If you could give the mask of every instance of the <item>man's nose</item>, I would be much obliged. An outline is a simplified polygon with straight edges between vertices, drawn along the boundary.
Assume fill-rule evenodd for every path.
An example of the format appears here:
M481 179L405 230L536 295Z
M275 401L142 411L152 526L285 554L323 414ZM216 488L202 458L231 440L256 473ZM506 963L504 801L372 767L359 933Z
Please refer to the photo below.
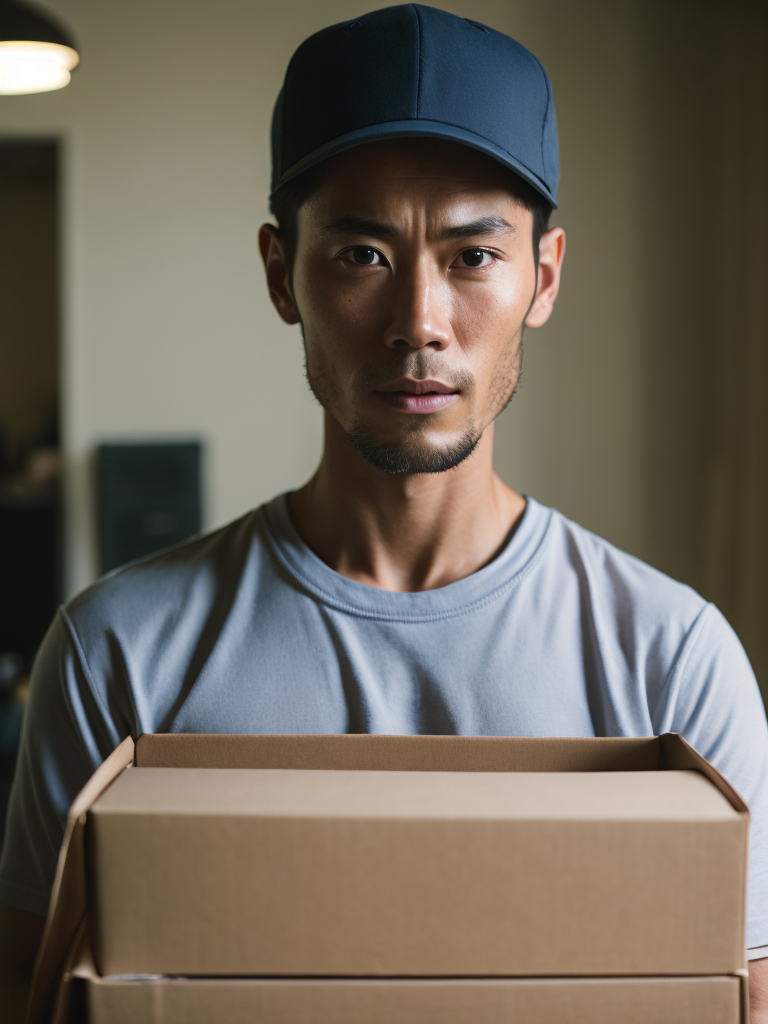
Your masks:
M418 261L396 274L392 283L392 322L385 333L384 340L387 347L421 349L428 346L441 351L449 346L452 336L445 285L437 271L425 261Z

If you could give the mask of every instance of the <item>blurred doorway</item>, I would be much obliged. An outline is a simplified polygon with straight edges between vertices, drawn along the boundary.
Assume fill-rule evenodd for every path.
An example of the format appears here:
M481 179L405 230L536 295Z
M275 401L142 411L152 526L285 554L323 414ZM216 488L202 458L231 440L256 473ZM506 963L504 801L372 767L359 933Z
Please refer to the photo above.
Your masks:
M0 139L0 845L4 826L6 802L14 765L26 686L32 660L59 601L61 573L60 516L58 245L58 146L54 140Z

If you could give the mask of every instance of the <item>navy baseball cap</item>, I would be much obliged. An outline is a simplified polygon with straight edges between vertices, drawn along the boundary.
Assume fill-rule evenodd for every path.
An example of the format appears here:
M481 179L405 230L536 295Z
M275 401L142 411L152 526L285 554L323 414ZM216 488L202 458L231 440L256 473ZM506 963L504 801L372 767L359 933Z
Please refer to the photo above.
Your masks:
M547 74L537 58L514 39L483 25L419 3L388 7L312 34L295 52L289 64L272 120L272 191L324 159L365 142L411 136L442 138L464 144L491 156L520 176L554 207L559 175L558 139L552 88Z

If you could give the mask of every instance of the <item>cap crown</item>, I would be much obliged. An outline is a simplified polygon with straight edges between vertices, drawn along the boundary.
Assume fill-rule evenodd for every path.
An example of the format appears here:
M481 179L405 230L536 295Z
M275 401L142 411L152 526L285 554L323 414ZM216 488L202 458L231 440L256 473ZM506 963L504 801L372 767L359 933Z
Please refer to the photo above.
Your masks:
M391 7L321 30L303 43L291 58L272 121L273 189L318 161L368 140L416 135L448 138L484 151L517 172L554 205L559 175L557 128L550 81L540 62L516 40L483 25L418 3Z

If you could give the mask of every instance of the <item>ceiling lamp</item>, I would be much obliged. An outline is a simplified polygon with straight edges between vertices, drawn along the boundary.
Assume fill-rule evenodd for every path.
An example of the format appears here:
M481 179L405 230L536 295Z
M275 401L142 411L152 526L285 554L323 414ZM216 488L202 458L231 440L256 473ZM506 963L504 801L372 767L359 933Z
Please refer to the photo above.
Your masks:
M21 0L0 0L0 94L18 94L44 92L61 88L69 84L71 71L80 60L75 44L67 30L42 9Z

